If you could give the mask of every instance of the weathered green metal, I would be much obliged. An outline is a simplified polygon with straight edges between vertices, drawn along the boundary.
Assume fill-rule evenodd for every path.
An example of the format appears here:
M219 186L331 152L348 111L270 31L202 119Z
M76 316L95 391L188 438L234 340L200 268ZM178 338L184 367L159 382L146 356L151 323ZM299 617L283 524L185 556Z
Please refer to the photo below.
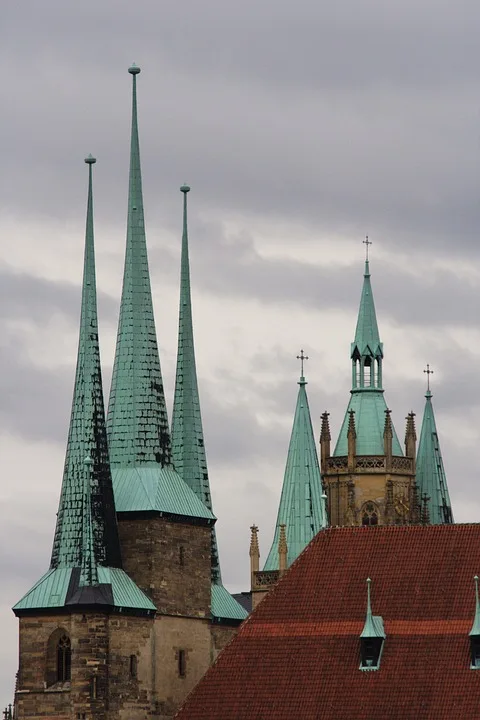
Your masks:
M426 502L428 509L428 521L433 524L453 523L453 517L451 504L435 420L431 390L426 390L426 400L416 460L416 478L419 500Z
M214 520L213 514L203 505L175 471L172 462L171 444L154 317L145 232L137 111L137 76L141 69L134 65L128 69L133 78L132 99L132 118L126 250L123 284L116 349L107 419L107 427L116 506L118 511L151 510ZM170 490L168 502L164 504L166 479ZM145 474L146 467L156 469Z
M183 194L183 225L181 259L179 321L176 378L172 422L172 451L175 468L185 482L208 509L213 511L202 423L196 367L192 314L187 216L187 194L190 190L189 186L183 185L180 189ZM221 574L215 530L212 526L211 558L212 566L212 582L221 584Z
M279 565L278 550L281 524L286 525L286 532L288 551L287 562L289 566L300 554L316 534L327 525L327 520L321 480L321 475L306 390L306 380L302 374L298 383L299 387L293 425L288 452L281 496L273 542L265 563L264 570L277 570Z
M348 444L347 439L349 414L352 409L355 413L356 439L356 455L384 455L383 431L384 431L386 405L382 383L383 345L380 339L370 276L369 261L365 261L364 279L354 341L351 345L352 377L352 385L351 396L333 455L345 457L348 453ZM392 453L396 456L403 456L403 451L393 426Z
M235 620L240 622L246 618L248 614L244 608L237 602L221 583L216 582L211 585L211 615L214 620Z
M480 637L480 610L479 587L479 580L478 576L474 576L475 590L475 613L474 620L469 636L475 636Z
M371 603L371 579L367 577L367 605L366 620L360 636L362 638L381 638L385 639L386 635L384 629L383 620L381 616L374 616L372 612Z
M196 367L192 311L188 234L187 209L187 194L190 190L189 185L183 185L180 189L183 194L183 223L181 261L178 347L175 390L172 423L172 451L175 468L187 485L206 508L213 512L202 423ZM215 529L212 523L211 534L211 575L212 579L211 602L211 611L213 619L228 620L243 620L247 613L222 585L219 557Z
M106 605L117 607L113 580L123 588L122 605L141 610L155 610L154 606L125 574L122 569L120 550L107 443L98 332L93 216L92 167L96 160L91 155L85 161L89 168L88 196L82 298L78 354L72 407L62 487L50 569L24 598L14 607L14 611L76 605Z

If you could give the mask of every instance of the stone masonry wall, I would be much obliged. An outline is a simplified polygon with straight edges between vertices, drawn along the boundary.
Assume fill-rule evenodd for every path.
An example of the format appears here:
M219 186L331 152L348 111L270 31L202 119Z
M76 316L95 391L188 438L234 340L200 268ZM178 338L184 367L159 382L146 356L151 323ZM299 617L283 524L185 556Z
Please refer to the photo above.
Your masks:
M152 707L152 650L153 618L140 618L88 612L20 618L20 648L18 690L16 696L17 720L29 720L35 718L50 718L76 720L84 717L90 720L142 720L148 717ZM52 682L50 663L56 656L54 643L64 631L71 639L71 682ZM130 658L134 653L137 657L137 678L132 678L130 672Z
M119 514L119 531L124 569L134 580L152 599L160 614L182 615L187 617L208 618L210 614L211 590L211 533L208 527L173 522L160 517L146 518L126 518Z

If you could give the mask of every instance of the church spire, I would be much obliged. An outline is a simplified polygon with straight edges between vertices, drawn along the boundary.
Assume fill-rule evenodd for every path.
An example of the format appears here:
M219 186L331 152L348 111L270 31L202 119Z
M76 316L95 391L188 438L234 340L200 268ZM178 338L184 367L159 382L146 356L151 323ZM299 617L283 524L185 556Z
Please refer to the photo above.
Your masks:
M296 559L314 536L327 525L327 521L324 502L322 496L322 484L306 389L306 383L303 366L306 357L302 350L298 358L301 362L301 373L295 413L287 459L281 496L273 542L265 563L264 570L277 570L279 561L279 544L282 525L286 526L286 539L288 550L288 566Z
M134 64L129 69L132 79L132 121L125 265L116 349L107 420L108 437L117 512L160 512L179 517L198 517L210 522L215 520L213 514L197 497L174 470L171 454L171 444L154 318L145 232L137 112L137 77L141 69Z
M428 512L429 522L433 524L452 523L453 518L447 483L436 425L432 401L432 393L430 389L430 376L433 372L427 364L427 383L426 400L417 454L416 471L416 480L419 498L425 497L428 505Z
M356 455L384 455L384 443L383 434L387 407L383 394L382 366L383 362L383 344L380 340L371 280L370 268L368 256L368 248L371 243L366 237L367 256L365 261L364 276L354 340L351 345L352 383L351 397L333 456L347 456L349 412L354 410L357 436L356 443ZM392 452L394 456L402 456L403 452L393 425Z
M107 424L112 468L142 464L158 465L163 468L171 466L171 446L153 310L145 231L137 113L137 77L141 69L134 64L129 69L133 81L132 94L132 116L126 251L123 284L115 359L113 370Z
M180 189L183 195L183 225L181 259L180 294L178 344L177 364L172 423L172 446L173 458L176 470L201 501L212 511L212 505L201 415L195 356L192 315L187 214L187 195L190 190L189 185L183 185ZM221 584L221 576L215 529L212 526L212 582Z
M90 155L85 161L89 169L89 178L80 331L75 384L67 446L63 481L51 562L51 568L82 566L82 578L88 584L97 580L97 564L121 568L121 561L108 455L105 422L98 330L93 220L92 170L95 159Z
M92 169L96 160L91 155L85 159L89 169L88 197L79 342L73 399L62 486L51 560L50 569L13 609L18 614L36 609L69 606L104 606L128 608L150 613L156 608L123 571L122 566L107 442L98 333L96 282L93 219Z

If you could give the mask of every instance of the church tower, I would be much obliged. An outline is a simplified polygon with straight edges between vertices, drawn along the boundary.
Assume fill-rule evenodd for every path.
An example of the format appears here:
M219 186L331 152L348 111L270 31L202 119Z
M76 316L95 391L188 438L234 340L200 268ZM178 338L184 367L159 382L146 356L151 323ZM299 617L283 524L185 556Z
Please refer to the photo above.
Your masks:
M432 400L432 393L430 389L430 376L433 372L428 364L425 372L427 376L427 386L426 399L418 449L416 466L418 494L422 510L422 522L436 524L453 523L453 516L446 478L436 425Z
M211 635L211 535L215 519L211 511L177 473L174 466L153 310L145 231L137 115L137 80L140 69L134 65L128 69L133 80L131 144L125 265L116 348L107 420L108 437L121 549L125 570L152 600L157 609L154 627L155 654L152 660L155 674L155 712L159 718L170 717L208 668L212 658Z
M365 525L410 523L419 521L419 507L415 482L415 462L416 438L413 412L408 415L405 442L405 455L399 442L384 395L383 382L383 344L380 340L372 289L368 255L369 242L367 237L367 257L365 262L364 279L354 341L351 346L352 380L351 396L333 455L330 454L330 432L327 413L322 416L321 446L322 474L328 498L329 521L331 525Z
M15 718L95 718L102 719L125 716L135 720L143 719L154 695L151 658L155 605L123 570L114 504L106 433L98 333L93 222L92 170L95 159L89 156L86 160L89 170L87 217L79 343L73 400L62 487L50 566L49 570L14 607L20 628L18 680L15 701Z
M183 195L183 224L181 258L178 345L175 389L172 422L172 455L175 468L184 481L208 509L213 512L203 431L196 367L192 311L187 213L187 195L190 190L189 185L183 185L180 189ZM215 528L211 526L211 601L212 629L215 655L230 640L239 624L247 615L244 609L228 592L222 584L219 556Z
M295 412L286 463L282 490L273 541L264 566L263 571L259 571L258 527L253 526L250 552L251 564L251 577L252 607L256 606L287 568L292 564L318 532L327 525L325 498L322 491L321 475L306 389L307 382L304 375L304 363L308 358L301 349L301 354L297 357L301 362L301 372Z

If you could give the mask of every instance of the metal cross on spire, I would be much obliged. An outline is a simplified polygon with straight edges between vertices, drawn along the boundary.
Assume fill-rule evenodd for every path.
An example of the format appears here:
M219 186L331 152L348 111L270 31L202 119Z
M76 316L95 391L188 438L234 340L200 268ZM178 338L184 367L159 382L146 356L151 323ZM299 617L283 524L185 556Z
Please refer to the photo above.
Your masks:
M430 375L434 373L434 371L430 369L430 365L428 363L427 366L425 370L422 371L426 374L427 374L427 391L430 392Z
M368 235L366 235L365 240L361 242L366 245L366 261L370 260L369 259L369 247L372 243L372 241L370 241Z
M304 354L304 350L302 349L301 348L300 355L297 355L297 360L298 358L301 362L301 375L303 378L304 374L304 361L309 359L309 357Z

